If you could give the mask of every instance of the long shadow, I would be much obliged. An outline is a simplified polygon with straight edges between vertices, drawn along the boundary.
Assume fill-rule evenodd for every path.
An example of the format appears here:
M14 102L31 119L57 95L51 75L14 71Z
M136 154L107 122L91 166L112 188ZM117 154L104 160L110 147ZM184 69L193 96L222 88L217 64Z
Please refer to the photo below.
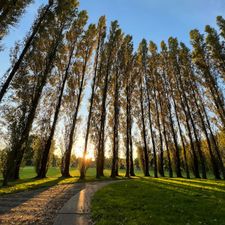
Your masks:
M2 182L0 179L0 190L6 190L6 192L0 193L0 196L7 194L11 194L27 190L30 190L38 188L52 186L57 184L61 181L65 179L60 177L59 178L51 177L49 178L38 179L36 178L31 178L23 179L15 181L11 181L6 187L2 186ZM21 186L24 185L25 187L20 189L16 189L16 185L17 186ZM7 188L9 191L11 192L7 192ZM16 190L13 190L14 187L15 189ZM10 190L11 188L12 188L12 190ZM46 183L45 181L46 179ZM30 182L30 186L29 184Z
M0 195L0 215L6 214L7 213L14 208L39 195L43 192L56 185L63 181L65 178L60 177L53 180L47 180L46 182L42 182L37 184L34 183L33 185L31 184L28 189L15 192L7 194L4 194ZM30 179L20 181L22 182L18 182L15 184L26 184L33 181L33 182L41 180L32 178ZM10 185L6 187L1 187L4 188L9 188L14 186L12 182Z
M109 180L117 180L126 179L122 177L121 177L114 179L113 179L109 177L101 177L100 179L94 178L93 180L93 176L87 176L85 180L81 180L80 181L79 176L73 176L69 178L75 181L71 181L67 182L68 178L61 177L57 178L52 177L46 178L46 183L43 179L29 178L25 179L14 182L10 182L8 186L6 187L0 187L0 190L5 189L6 189L6 192L2 194L0 194L0 215L6 214L7 213L14 208L15 208L29 200L39 195L43 192L56 185L60 183L61 184L78 184L77 187L78 187L77 192L85 188L85 184L91 182L101 182ZM25 187L21 189L21 188L17 190L15 187L20 185L24 185ZM13 193L6 193L8 189L13 188L12 189L8 191ZM60 196L65 199L66 194ZM54 199L53 199L49 201L54 201ZM67 181L64 183L62 181ZM1 186L1 182L0 180L0 184Z
M190 180L187 180L187 182L182 182L183 180L182 178L182 181L166 178L153 178L150 180L147 178L142 177L140 180L149 184L151 181L151 185L155 186L156 187L166 189L174 192L178 192L186 195L195 196L199 196L206 195L208 198L208 196L212 196L216 194L220 194L220 195L225 193L225 190L215 187L203 186L199 184L186 183Z
M225 189L224 189L220 186L214 185L212 184L208 185L203 181L188 180L184 179L163 179L159 178L158 180L162 182L166 182L166 184L174 184L178 185L182 187L188 188L192 188L197 189L202 191L217 192L225 193Z
M80 177L79 176L75 176L72 178L77 178L77 183L82 183L86 182L84 183L97 182L111 181L115 180L127 180L132 179L131 177L129 178L126 177L121 175L117 176L118 177L113 178L110 176L102 176L98 178L96 177L94 177L90 175L91 176L86 176L86 178L84 179L80 179Z
M196 179L182 179L182 180L179 178L173 178L173 180L177 180L183 182L189 183L193 183L200 184L204 186L209 186L213 187L217 186L221 188L224 188L225 190L225 181L223 180L215 180L205 179L207 180L201 179L202 180Z

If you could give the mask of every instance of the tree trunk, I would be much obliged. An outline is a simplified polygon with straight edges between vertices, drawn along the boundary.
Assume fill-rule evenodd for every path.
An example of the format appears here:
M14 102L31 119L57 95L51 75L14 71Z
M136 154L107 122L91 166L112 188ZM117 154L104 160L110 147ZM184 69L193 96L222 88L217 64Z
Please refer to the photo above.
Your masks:
M205 122L200 109L198 104L197 101L195 94L194 92L193 95L194 99L198 114L202 124L203 131L205 135L208 147L209 152L210 154L210 158L213 170L214 175L216 179L221 179L220 176L220 174L216 159L214 156L213 151L211 144L210 139L208 135L207 129L205 123Z
M155 78L153 78L153 87L155 103L156 113L157 121L157 125L159 134L160 146L159 163L159 173L161 177L162 177L166 176L164 174L164 169L163 165L164 167L163 158L163 141L161 131L160 116L159 109L157 101L160 101L160 97L158 100L157 97L156 92L156 88L155 84L156 86Z
M224 165L220 151L220 150L216 141L215 137L213 133L209 119L204 105L202 101L202 98L199 97L199 98L201 102L201 104L203 108L203 112L204 112L208 127L208 128L210 132L210 137L212 141L213 147L214 151L215 150L217 157L219 161L220 170L221 170L224 181L225 179L225 169Z
M118 81L119 69L117 69L115 77L115 81L114 96L114 118L113 135L113 157L112 162L111 177L114 178L116 177L116 166L117 162L118 139L118 134L119 116L119 85ZM129 164L126 165L129 167ZM127 174L126 175L127 177ZM128 175L129 177L129 174Z
M177 141L176 132L175 134L174 124L173 126L174 122L172 116L171 108L169 106L169 117L170 123L173 139L175 146L175 161L176 173L177 177L182 177L180 165L180 156L179 149Z
M210 134L209 140L211 139L210 143L212 143L212 150L214 149L216 153L219 162L219 166L222 173L223 179L225 179L225 170L222 158L220 152L219 148L216 142L215 137L211 128L211 125L205 108L202 98L198 92L197 90L196 93L198 97L200 103L203 110L203 114L204 113L207 124ZM192 84L192 89L194 93L194 87ZM198 99L194 100L196 101ZM194 97L196 98L196 96ZM212 160L214 160L213 158ZM217 168L217 165L216 166Z
M175 108L175 112L177 119L178 127L181 140L184 154L184 160L186 175L187 179L190 179L190 174L188 165L187 160L186 146L185 145L183 133L181 128L180 119L179 121L178 111L176 107Z
M175 130L174 126L174 122L173 120L170 102L168 94L168 91L166 87L166 83L164 80L164 86L165 86L164 89L166 93L167 106L169 113L169 121L172 134L173 140L175 147L175 168L177 177L182 177L181 169L180 167L181 165L180 160L180 156L178 144ZM171 94L172 96L172 93Z
M20 178L19 174L21 165L23 158L26 148L22 148L20 153L21 154L17 155L17 158L15 164L15 168L13 172L13 177L11 177L15 180L21 179Z
M165 142L167 155L168 165L168 170L170 179L171 178L173 177L173 173L171 161L169 146L168 142L167 135L165 127L165 123L163 121L163 130Z
M125 176L128 177L130 177L130 130L129 132L130 126L130 122L129 113L130 115L129 106L129 88L127 85L126 90L127 93L126 94L127 99L126 108L126 172Z
M50 134L48 138L47 142L43 151L40 169L38 173L37 178L44 178L46 177L47 169L47 165L49 157L49 153L51 148L51 144L54 136L55 130L57 123L59 114L61 107L62 100L66 82L69 74L69 71L73 55L75 47L75 42L77 41L74 41L72 48L70 52L69 59L66 69L59 95L58 100L55 111L53 122L51 129Z
M144 144L144 153L145 163L144 168L145 166L144 170L145 174L143 175L147 176L150 176L149 169L149 163L148 150L147 146L146 133L144 113L143 94L143 86L141 78L140 80L140 97L141 113L142 129L142 133Z
M129 129L130 145L130 174L131 176L135 176L134 168L133 157L133 148L132 133L132 125L131 110L131 105L130 107L130 111L129 109L130 115L130 120L129 125L130 123Z
M151 109L151 101L150 97L149 88L147 88L148 105L148 112L149 122L151 137L153 150L153 154L154 170L154 177L157 178L158 176L157 169L158 171L157 166L157 156L156 151L155 140L154 135L152 122Z
M189 116L191 123L193 129L194 135L196 142L197 147L200 159L202 170L202 178L205 179L207 178L206 171L205 163L205 159L203 155L202 149L201 148L201 144L199 139L198 136L195 124L191 115L191 113L189 105L186 99L186 104Z
M82 164L80 172L80 179L84 179L86 174L85 174L86 172L85 157L87 153L87 148L89 136L90 129L90 125L92 117L92 110L94 102L95 90L96 85L97 73L99 61L99 55L101 44L101 37L99 37L97 47L95 60L94 73L93 81L92 86L92 91L90 101L89 111L88 118L86 133L85 139L84 152L83 157Z
M88 52L86 52L86 54L82 71L82 75L80 83L79 92L76 106L75 107L74 115L73 116L73 120L70 132L69 138L69 142L68 147L66 150L65 155L64 168L62 172L62 176L65 177L70 177L70 173L69 171L70 165L70 161L71 155L74 139L74 134L76 126L78 114L80 106L82 94L83 92L83 88L85 77L88 60Z
M99 141L98 148L97 160L96 171L96 177L99 178L102 176L104 176L104 150L105 134L105 130L106 112L106 103L108 91L108 87L111 63L111 51L108 59L104 83L104 86L102 95L102 99L101 116L101 120Z
M38 87L35 94L29 114L27 118L26 126L25 127L21 135L21 138L16 148L18 152L22 152L25 144L28 139L29 135L35 116L36 111L42 92L43 89L46 83L48 76L51 71L53 67L53 63L55 56L57 52L58 47L62 37L62 33L64 28L64 26L62 26L60 31L59 32L55 42L54 43L50 49L51 49L50 53L49 53L47 58L48 60L45 69L42 74L40 85Z
M176 79L177 87L179 91L179 93L181 104L182 109L185 115L185 119L188 132L189 140L190 140L191 148L193 159L194 172L195 178L200 178L198 162L198 159L195 150L194 142L192 137L191 128L189 122L192 118L191 116L190 109L186 94L182 81L180 75L179 77L179 81L181 89L179 88L177 76ZM181 92L182 89L183 92ZM183 95L183 100L182 98ZM184 103L183 101L184 98ZM187 107L187 111L186 109Z

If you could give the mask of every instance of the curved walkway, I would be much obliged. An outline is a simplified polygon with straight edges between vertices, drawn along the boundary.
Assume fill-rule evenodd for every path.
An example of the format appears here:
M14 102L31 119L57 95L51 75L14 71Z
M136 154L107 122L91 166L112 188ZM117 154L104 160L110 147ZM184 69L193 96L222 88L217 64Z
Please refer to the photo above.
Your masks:
M85 183L76 183L74 184L63 184L57 185L50 187L45 187L34 190L30 190L16 193L12 194L7 194L3 196L0 196L0 224L3 225L52 225L57 215L57 213L68 200L73 196L78 193L85 188Z
M91 220L90 208L91 200L96 191L97 191L101 188L107 185L119 181L102 181L100 182L95 182L87 183L85 184L85 188L78 193L70 199L58 213L58 215L56 218L54 225L89 225L93 224Z

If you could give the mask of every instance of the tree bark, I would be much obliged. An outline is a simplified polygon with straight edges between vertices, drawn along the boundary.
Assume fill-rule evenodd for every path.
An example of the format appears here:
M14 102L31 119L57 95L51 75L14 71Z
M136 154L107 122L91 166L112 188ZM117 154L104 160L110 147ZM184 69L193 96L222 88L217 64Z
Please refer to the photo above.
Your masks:
M205 163L205 159L201 148L201 144L199 139L198 136L195 124L191 114L191 110L190 109L189 104L186 97L185 96L185 100L187 108L187 109L191 124L193 129L194 135L196 141L196 145L198 150L199 155L202 169L202 178L205 179L207 178L206 171Z
M178 115L178 111L175 107L175 112L177 119L178 127L181 140L184 154L184 160L186 175L187 179L190 179L190 174L188 165L187 160L187 153L185 144L184 139L183 133L181 127L180 120Z
M107 65L105 77L104 82L104 86L102 96L101 116L101 120L99 140L97 158L96 173L96 177L99 178L102 176L104 176L104 150L105 134L105 130L106 112L106 102L107 98L110 72L111 64L111 50L113 49L110 49L110 53L107 60Z
M39 86L38 86L33 99L31 108L28 116L27 119L26 125L21 135L21 138L16 147L18 152L23 152L24 144L25 146L27 139L28 141L30 131L34 120L36 111L42 92L43 89L47 81L48 76L51 71L53 67L53 63L56 55L59 44L62 38L62 33L64 28L64 24L61 28L55 41L50 49L50 53L48 54L47 61L45 69L41 75L41 81ZM7 177L6 180L8 179Z
M171 161L169 146L167 136L165 124L165 122L163 122L163 132L165 141L167 156L168 163L168 167L169 177L171 178L173 177L173 173Z
M152 120L151 111L151 101L150 96L149 89L147 86L147 90L148 106L148 112L149 122L151 137L153 150L153 154L154 170L154 177L156 178L158 177L157 166L157 159L156 148L154 135L153 128Z
M195 98L195 102L197 102L197 98L195 97L198 97L199 103L200 101L200 105L199 108L201 106L203 111L210 134L210 137L208 137L210 142L208 144L210 143L211 144L212 142L212 146L210 145L212 150L211 151L215 150L219 163L219 166L222 173L223 179L225 179L225 170L222 158L220 152L219 148L216 142L215 137L211 128L211 125L205 108L202 97L200 95L196 86L196 84L192 85L192 91ZM217 164L217 162L215 162L215 169L213 170L216 170ZM211 159L213 164L214 161L213 157ZM196 90L196 95L198 96L195 96L194 90ZM218 180L220 175L219 176L217 175L214 176L216 177L218 176ZM206 125L204 125L206 130L207 130ZM210 140L211 138L211 142ZM213 151L212 154L213 155ZM217 172L215 173L217 174ZM203 115L202 116L203 118Z
M87 50L82 71L82 74L80 84L78 97L73 117L73 120L69 136L69 142L68 147L66 150L65 155L64 168L62 172L62 176L65 177L70 177L70 173L69 171L70 165L70 161L71 155L74 139L74 134L76 126L78 114L80 106L84 83L86 71L88 60L88 50Z
M96 53L95 59L94 74L92 86L92 91L90 101L89 111L88 118L86 133L85 139L84 152L83 157L82 164L80 172L80 179L84 179L86 174L85 174L86 172L85 157L87 153L87 147L89 138L90 128L91 121L92 117L92 111L94 102L95 90L97 77L97 73L99 61L99 55L101 47L101 38L99 35L98 41Z
M129 125L130 123L129 129L130 145L130 174L131 176L135 176L134 168L133 157L133 148L132 133L132 125L131 110L131 104L130 106L130 110L129 108L130 116L129 121L130 119Z
M181 165L180 160L180 156L178 144L175 130L174 125L174 124L171 108L171 104L169 98L168 89L166 87L166 83L167 83L164 79L164 89L166 93L167 106L169 113L169 120L172 134L173 140L175 147L175 168L177 177L182 177L181 169L180 167Z
M130 137L131 139L130 134L131 134L130 131L131 124L129 123L131 122L130 119L130 93L129 80L127 79L126 96L126 175L124 176L129 177L130 177L130 168L131 170L130 165Z
M173 98L175 108L175 112L177 120L179 132L182 144L184 155L184 162L185 166L186 176L189 180L190 177L190 174L188 165L187 160L187 153L185 144L182 130L179 117L178 113L178 109L176 104L175 102L174 95ZM175 76L176 82L176 86L178 90L180 102L181 102L181 106L184 112L185 110L185 104L184 106L182 95L183 95L185 90L183 90L183 93L180 89L179 83L176 74Z
M143 175L147 176L150 176L149 169L149 161L148 152L146 136L145 117L144 119L145 115L144 114L143 93L143 87L142 80L140 77L140 99L141 113L142 129L142 133L144 144L144 153L145 163L144 168L145 166L144 170L145 174Z
M59 113L61 108L62 100L66 82L68 78L69 72L74 51L75 47L76 39L73 44L72 48L69 55L69 58L65 73L60 91L60 92L56 106L54 117L51 129L50 134L48 138L47 142L43 151L40 169L38 173L37 178L45 178L46 176L47 170L47 166L49 155L50 150L51 148L51 144L54 136L55 130L57 124Z
M166 176L164 174L164 169L163 165L164 167L163 158L163 141L161 131L160 116L158 104L158 101L160 101L160 96L157 100L156 89L156 84L155 77L153 77L153 88L155 103L157 122L156 121L159 134L160 147L159 160L159 173L161 177L162 177Z
M189 140L190 138L191 149L193 157L194 174L196 178L200 178L198 162L198 159L195 150L194 142L192 137L190 124L189 125L189 121L192 121L191 123L193 126L193 122L190 110L189 103L186 94L183 84L182 79L181 81L180 71L178 72L179 76L178 79L176 76L176 82L179 93L179 96L181 104L182 109L185 115L186 127L187 125ZM193 130L194 129L196 128L192 126ZM178 84L179 82L180 86ZM195 130L194 133L196 133ZM187 111L186 109L187 107ZM196 139L196 136L195 137Z
M112 164L111 173L111 177L114 178L116 177L116 172L117 158L118 152L117 154L118 146L118 134L119 116L119 82L118 77L119 73L119 69L117 69L115 77L115 81L114 96L114 118L113 135L113 155ZM128 167L129 169L129 160L127 165ZM126 175L127 177L127 172ZM129 177L129 172L128 175Z
M208 148L210 155L211 162L213 170L214 175L216 179L221 179L220 176L220 174L216 159L214 156L213 151L210 140L205 123L204 119L198 104L193 88L192 91L194 100L197 110L199 117L201 121L203 131L205 135L208 147Z

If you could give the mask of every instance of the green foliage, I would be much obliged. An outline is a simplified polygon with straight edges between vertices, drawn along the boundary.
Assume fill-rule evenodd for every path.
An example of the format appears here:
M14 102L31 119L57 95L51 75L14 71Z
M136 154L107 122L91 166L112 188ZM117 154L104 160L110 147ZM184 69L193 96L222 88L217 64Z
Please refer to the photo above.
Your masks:
M33 141L33 147L34 157L33 159L36 173L38 173L40 169L42 157L43 157L43 151L45 144L45 140L37 136L36 136ZM54 155L55 147L55 141L53 140L52 142L50 151L48 159L48 166L53 163L54 157L56 161L57 160ZM55 162L54 162L54 164L56 163L57 166L58 162Z
M31 0L21 0L13 1L9 0L5 0L1 2L0 13L0 41L1 43L1 39L8 33L10 26L14 26L18 21L20 17L24 12L26 7L33 1Z
M7 152L8 152L7 148L5 149L0 150L0 174L4 174L5 169L6 171L7 156Z

